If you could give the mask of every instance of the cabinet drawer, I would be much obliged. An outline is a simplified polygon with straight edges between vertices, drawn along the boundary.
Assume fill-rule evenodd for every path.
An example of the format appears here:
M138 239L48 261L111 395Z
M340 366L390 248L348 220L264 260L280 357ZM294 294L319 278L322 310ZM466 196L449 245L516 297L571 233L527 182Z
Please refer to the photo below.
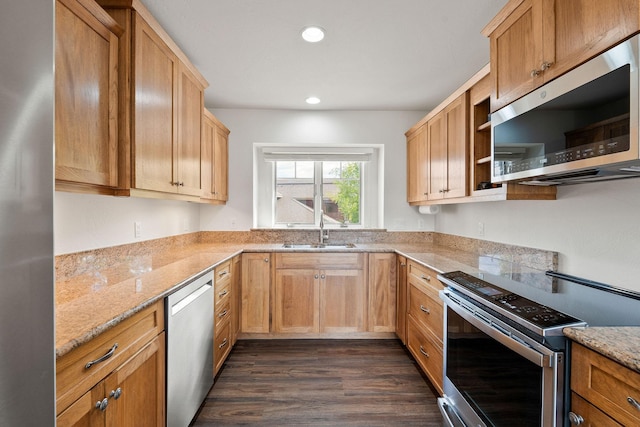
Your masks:
M84 394L116 368L133 355L152 339L164 330L164 308L162 300L157 303L137 313L86 343L59 358L56 362L56 406L59 413Z
M408 282L418 285L422 285L434 299L439 299L438 291L444 289L444 285L437 279L437 272L425 266L409 261L408 264Z
M216 309L223 304L231 299L231 280L224 280L222 281L216 281L214 288L215 289L214 293L214 297L215 305Z
M443 339L443 305L442 301L433 299L433 297L424 292L423 287L419 287L411 283L408 288L408 311L409 315L424 327L430 330L441 343Z
M231 277L231 261L227 261L217 266L214 270L214 279L216 286L221 286L229 282Z
M324 269L362 269L364 265L364 253L347 253L343 252L337 253L306 253L276 253L276 268L301 268Z
M427 331L420 327L416 321L409 317L407 335L407 346L424 372L429 378L436 389L442 396L443 390L443 356L442 347L434 342Z
M215 319L216 332L219 325L231 318L231 313L230 300L228 299L221 304L216 306L214 315Z
M629 399L640 403L640 374L617 363L577 343L573 343L571 378L571 389L586 400L623 425L640 425L640 411Z
M571 412L581 417L584 421L580 425L584 427L610 426L611 427L622 427L622 426L600 410L585 400L575 393L572 393Z
M218 372L223 363L230 351L231 345L231 330L229 320L221 323L219 329L217 326L214 341L214 376Z

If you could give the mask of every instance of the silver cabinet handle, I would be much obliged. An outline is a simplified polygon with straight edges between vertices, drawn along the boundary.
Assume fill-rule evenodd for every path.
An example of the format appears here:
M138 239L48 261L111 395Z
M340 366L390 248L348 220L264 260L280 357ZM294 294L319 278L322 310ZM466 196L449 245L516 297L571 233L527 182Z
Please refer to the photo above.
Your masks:
M218 294L220 296L218 297L223 297L227 295L228 294L228 290L226 288L224 291Z
M228 313L226 309L217 316L220 318L222 318L228 314L226 313Z
M425 307L422 305L420 305L420 310L425 313L428 314L430 314L430 310L426 307Z
M428 353L424 350L423 346L421 345L419 350L420 350L421 353L428 358L430 357Z
M431 278L431 276L428 276L422 275L421 278L422 279L428 282L430 282Z
M95 408L96 408L102 411L105 411L108 405L108 399L105 397L103 400L99 401L95 404Z
M629 396L628 398L627 396L627 402L633 406L636 410L640 410L640 403L638 403L638 401L633 398Z
M223 270L223 271L218 274L218 275L220 278L228 274L229 273L228 270Z
M112 397L116 400L120 397L122 393L122 390L119 386L116 390L112 390L110 393L110 397Z
M577 426L581 425L584 421L583 417L573 412L569 412L568 416L569 418L570 423Z
M99 358L89 362L85 365L85 369L88 369L95 364L102 362L112 357L118 347L118 343L115 343L109 351L104 355Z
M227 338L225 338L222 343L218 346L220 350L221 349L227 345L228 343L228 342Z
M404 267L405 265L406 267L406 263L402 262L401 261L400 266Z

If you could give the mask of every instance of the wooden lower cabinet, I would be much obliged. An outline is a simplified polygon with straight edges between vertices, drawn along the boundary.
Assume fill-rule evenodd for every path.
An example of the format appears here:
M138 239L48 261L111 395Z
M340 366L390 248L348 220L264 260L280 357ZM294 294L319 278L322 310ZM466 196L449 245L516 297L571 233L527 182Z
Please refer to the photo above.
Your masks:
M273 333L281 333L336 334L365 332L367 323L366 253L278 253L276 257L276 270L273 297Z
M575 417L582 420L581 426L635 426L640 425L640 411L637 405L640 404L640 373L630 369L598 353L574 342L572 346L571 367L571 380L572 400L571 411Z
M406 335L407 347L439 393L443 394L443 303L439 297L439 291L445 288L437 278L437 272L425 266L409 260L407 264L406 317L407 326Z
M217 374L228 356L233 345L232 338L232 320L235 314L234 307L234 301L237 297L233 290L233 260L229 260L215 267L214 272L215 289L214 296L214 376Z
M68 426L111 426L136 427L140 426L159 427L165 426L165 343L163 306L161 301L125 320L113 328L61 357L56 364L57 412L57 425L61 427ZM102 361L97 361L106 354L112 355Z
M242 262L241 299L241 324L240 329L242 333L269 333L270 329L270 307L271 269L271 261L272 255L268 253L242 253Z
M241 298L242 269L241 256L237 255L231 260L231 289L232 295L231 304L232 308L231 325L231 341L232 347L236 343L240 329Z
M396 271L396 253L370 253L368 262L369 270L368 325L367 330L373 332L396 332L396 302L397 294Z

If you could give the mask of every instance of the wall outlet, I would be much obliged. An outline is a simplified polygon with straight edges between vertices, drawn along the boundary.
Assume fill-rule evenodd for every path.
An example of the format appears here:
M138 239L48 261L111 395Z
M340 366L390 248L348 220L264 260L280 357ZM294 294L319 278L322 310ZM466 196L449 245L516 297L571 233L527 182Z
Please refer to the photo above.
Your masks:
M484 236L485 229L484 224L483 222L478 222L478 235L480 236Z
M142 226L140 221L135 221L134 224L134 237L136 238L140 238L142 234Z

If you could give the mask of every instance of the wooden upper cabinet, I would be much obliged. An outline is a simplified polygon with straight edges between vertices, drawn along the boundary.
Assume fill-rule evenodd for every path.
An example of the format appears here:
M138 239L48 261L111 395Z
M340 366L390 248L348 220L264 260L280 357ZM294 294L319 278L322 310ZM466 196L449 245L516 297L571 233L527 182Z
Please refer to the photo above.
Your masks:
M491 99L491 110L495 111L595 56L640 30L640 4L635 0L511 0L483 30L483 35L490 37L490 57L493 88Z
M429 185L429 164L427 136L427 125L423 125L412 134L407 137L407 201L410 203L427 200Z
M104 194L112 194L118 183L118 38L122 33L122 28L103 10L92 1L80 0L57 0L56 4L55 65L55 134L56 156L55 167L56 189Z
M430 190L428 196L429 200L466 197L468 190L467 182L468 170L468 92L464 92L440 112L430 119L427 124L428 132L429 160L430 164L429 185Z
M228 139L229 131L215 116L205 109L203 115L202 138L202 199L210 203L221 204L225 203L228 199Z
M174 102L177 87L176 80L178 64L177 58L141 16L135 15L135 54L134 97L133 102L135 114L132 124L134 129L132 188L175 193L177 186L173 176L177 174L174 162L175 150L174 142L177 138L173 124L175 115Z
M204 105L204 89L200 84L197 79L184 64L179 63L177 111L178 115L178 136L176 150L177 154L174 160L174 168L177 172L174 176L174 182L178 183L176 187L179 193L201 196L202 192L201 179L201 140L202 120Z
M119 175L124 178L117 195L168 198L199 201L202 194L201 159L202 122L204 91L209 84L145 7L137 0L96 0L124 29L118 53L119 65L118 80L120 88L119 105Z

